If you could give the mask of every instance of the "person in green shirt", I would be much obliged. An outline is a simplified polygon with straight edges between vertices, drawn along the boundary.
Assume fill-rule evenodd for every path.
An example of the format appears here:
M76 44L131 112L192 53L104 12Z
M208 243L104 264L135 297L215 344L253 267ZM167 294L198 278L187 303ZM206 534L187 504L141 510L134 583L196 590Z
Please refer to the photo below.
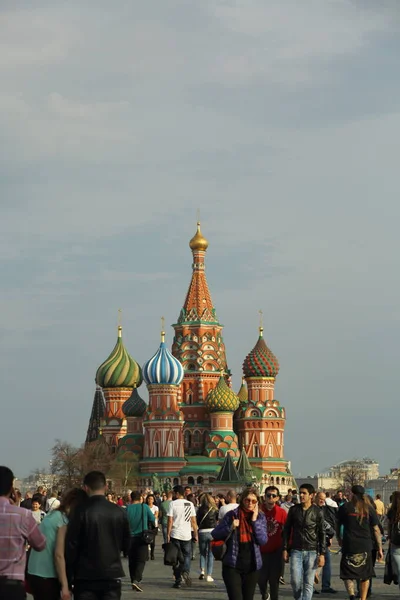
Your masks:
M129 568L132 590L142 592L141 584L145 563L148 559L148 545L142 539L142 531L149 529L149 524L155 527L155 519L154 515L147 504L143 503L141 493L135 490L131 494L132 503L126 507L130 530L131 538L131 544L129 552Z
M162 501L160 507L159 519L159 523L161 523L164 543L167 543L167 525L168 519L167 515L169 508L171 502L173 498L173 494L171 490L167 493L163 493L162 497Z
M64 566L64 577L59 573L58 575L55 563L55 551L58 534L65 532L68 521L68 516L76 507L87 499L87 494L81 489L77 488L73 488L66 493L62 499L59 507L47 514L39 526L39 528L46 538L46 548L40 553L31 548L28 565L28 579L34 600L60 600L68 600L72 597L69 591L65 573L65 563Z

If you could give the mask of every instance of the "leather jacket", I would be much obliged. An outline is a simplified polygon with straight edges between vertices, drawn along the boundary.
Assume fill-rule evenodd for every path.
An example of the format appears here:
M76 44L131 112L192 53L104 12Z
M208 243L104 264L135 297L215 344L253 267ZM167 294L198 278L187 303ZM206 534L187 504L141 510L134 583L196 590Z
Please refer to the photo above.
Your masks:
M117 579L125 576L121 561L121 552L127 553L130 546L130 531L126 511L122 508L110 502L103 495L93 495L82 505L77 507L69 523L67 531L65 553L68 580L104 580Z
M296 504L289 509L288 515L283 532L283 550L296 550L315 551L319 554L326 554L326 542L323 512L315 505L311 505L309 509L303 511L302 504Z
M197 521L198 527L200 531L206 529L214 529L217 525L218 509L214 509L213 507L210 511L210 507L205 506L201 505L199 509L197 515Z

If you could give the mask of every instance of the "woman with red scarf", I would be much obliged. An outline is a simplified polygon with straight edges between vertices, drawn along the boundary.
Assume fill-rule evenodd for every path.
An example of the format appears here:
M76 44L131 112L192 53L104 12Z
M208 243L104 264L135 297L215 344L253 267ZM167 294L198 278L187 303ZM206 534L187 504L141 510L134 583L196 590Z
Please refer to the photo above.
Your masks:
M262 565L260 546L267 543L267 529L265 516L259 509L259 498L257 490L253 488L248 488L241 495L239 507L227 513L223 519L211 533L214 540L226 540L227 551L223 559L222 573L229 600L253 600L258 578L258 573Z

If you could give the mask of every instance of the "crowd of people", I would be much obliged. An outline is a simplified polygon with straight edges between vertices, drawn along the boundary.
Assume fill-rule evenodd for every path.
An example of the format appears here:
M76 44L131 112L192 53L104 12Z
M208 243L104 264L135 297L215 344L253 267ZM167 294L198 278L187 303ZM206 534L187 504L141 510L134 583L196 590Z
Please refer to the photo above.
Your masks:
M341 550L340 576L351 600L365 600L371 592L375 561L383 559L382 536L387 535L390 543L387 557L395 581L400 580L400 492L394 492L388 512L379 496L374 499L367 496L363 487L355 484L347 497L340 491L333 499L328 492L317 491L307 483L282 498L276 485L267 486L261 499L256 488L248 487L238 496L233 489L225 495L202 492L193 495L190 487L175 486L170 492L133 491L128 495L119 497L108 491L104 474L94 470L85 476L82 487L59 494L54 490L48 495L42 487L23 497L13 486L14 476L9 468L0 466L0 600L23 600L28 590L35 600L71 600L72 596L77 600L116 600L121 598L121 580L124 576L122 557L127 557L132 592L142 592L146 561L154 560L157 534L163 537L164 563L172 565L175 590L191 585L192 563L199 554L199 579L207 583L213 582L214 560L222 560L222 575L229 600L253 600L258 585L262 600L278 600L280 587L284 582L285 563L290 563L290 582L295 600L311 600L313 594L336 594L331 585L331 545L335 535Z

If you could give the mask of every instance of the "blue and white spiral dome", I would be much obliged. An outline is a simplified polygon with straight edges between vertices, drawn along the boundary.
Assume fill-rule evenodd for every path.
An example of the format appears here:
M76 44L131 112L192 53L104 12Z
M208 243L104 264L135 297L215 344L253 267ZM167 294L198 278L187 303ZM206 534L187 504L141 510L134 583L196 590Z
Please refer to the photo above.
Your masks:
M162 336L162 340L158 350L154 356L143 365L143 378L147 385L159 384L160 385L178 385L182 382L184 375L184 371L182 366L178 359L173 356L168 349Z

